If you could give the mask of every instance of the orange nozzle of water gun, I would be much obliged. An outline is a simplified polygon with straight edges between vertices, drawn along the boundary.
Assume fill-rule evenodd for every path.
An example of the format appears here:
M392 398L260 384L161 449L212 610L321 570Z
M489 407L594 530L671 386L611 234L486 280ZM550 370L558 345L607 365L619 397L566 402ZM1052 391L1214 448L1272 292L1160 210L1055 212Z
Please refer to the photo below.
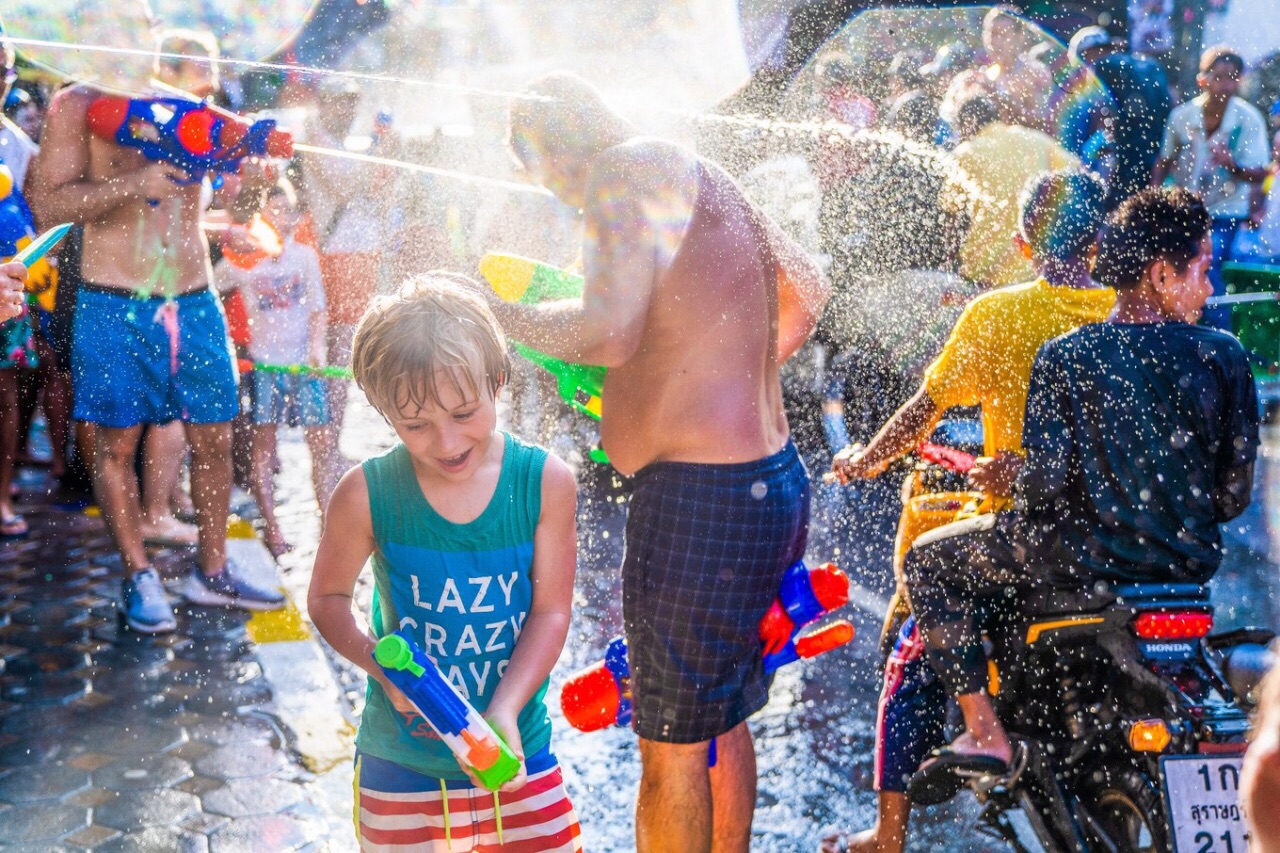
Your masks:
M465 728L461 731L461 736L468 746L468 762L473 767L479 770L486 770L497 762L501 754L499 746L489 737L478 738L471 732Z
M223 122L219 140L221 145L229 148L239 143L253 125L242 117L236 114L212 105L206 105L205 109L212 115L222 118ZM266 149L266 157L286 159L293 156L293 139L290 132L274 127L268 134Z
M795 647L798 657L805 659L814 657L844 645L852 640L855 632L853 624L846 620L839 620L796 639Z

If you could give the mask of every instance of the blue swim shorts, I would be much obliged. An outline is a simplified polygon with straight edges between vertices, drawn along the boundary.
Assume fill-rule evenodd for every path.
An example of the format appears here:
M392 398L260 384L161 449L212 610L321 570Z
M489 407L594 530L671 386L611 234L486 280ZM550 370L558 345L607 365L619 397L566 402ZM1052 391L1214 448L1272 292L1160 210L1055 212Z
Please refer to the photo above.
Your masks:
M176 297L170 305L164 297L143 297L83 282L78 293L74 322L72 372L75 419L115 428L164 423L177 419L194 424L228 423L238 412L238 374L221 302L214 292L204 289Z
M252 375L253 397L252 422L256 425L277 425L311 427L325 426L329 423L328 389L326 381L312 377L259 371L254 371Z
M772 676L765 674L757 625L775 599L785 569L804 556L808 528L810 493L808 475L796 447L789 441L778 453L757 461L731 464L657 462L637 472L628 512L623 567L623 615L631 668L634 729L641 738L668 743L699 743L723 735L766 704Z

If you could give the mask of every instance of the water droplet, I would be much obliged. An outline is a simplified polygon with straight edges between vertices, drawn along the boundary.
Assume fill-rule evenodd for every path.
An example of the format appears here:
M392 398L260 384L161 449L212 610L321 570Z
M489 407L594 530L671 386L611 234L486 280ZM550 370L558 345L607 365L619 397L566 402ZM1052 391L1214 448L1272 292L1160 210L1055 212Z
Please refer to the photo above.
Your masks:
M757 481L752 484L750 491L751 497L757 500L761 500L766 496L768 489L767 484L762 481Z

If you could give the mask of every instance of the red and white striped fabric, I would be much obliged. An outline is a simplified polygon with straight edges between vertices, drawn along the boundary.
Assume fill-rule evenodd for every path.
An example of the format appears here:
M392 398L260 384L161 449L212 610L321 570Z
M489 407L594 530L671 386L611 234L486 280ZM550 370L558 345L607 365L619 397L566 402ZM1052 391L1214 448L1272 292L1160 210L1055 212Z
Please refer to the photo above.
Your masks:
M499 793L503 842L499 842L493 795L484 789L471 787L448 791L447 811L442 791L390 793L361 787L357 774L355 811L360 848L367 853L399 853L403 851L430 851L434 853L551 853L576 853L582 850L578 818L564 788L561 770L558 765L531 776L519 791Z

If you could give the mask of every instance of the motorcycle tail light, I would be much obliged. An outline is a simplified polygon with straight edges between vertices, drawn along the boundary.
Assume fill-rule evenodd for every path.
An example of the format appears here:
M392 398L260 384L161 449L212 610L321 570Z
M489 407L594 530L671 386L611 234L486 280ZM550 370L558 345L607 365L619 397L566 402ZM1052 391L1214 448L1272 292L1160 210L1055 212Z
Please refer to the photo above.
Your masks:
M1157 719L1134 721L1129 728L1129 746L1136 752L1161 752L1167 747L1171 740L1171 734L1164 721Z
M1180 611L1148 612L1138 615L1133 624L1134 633L1140 638L1150 640L1198 639L1207 635L1213 626L1212 612L1198 611Z

